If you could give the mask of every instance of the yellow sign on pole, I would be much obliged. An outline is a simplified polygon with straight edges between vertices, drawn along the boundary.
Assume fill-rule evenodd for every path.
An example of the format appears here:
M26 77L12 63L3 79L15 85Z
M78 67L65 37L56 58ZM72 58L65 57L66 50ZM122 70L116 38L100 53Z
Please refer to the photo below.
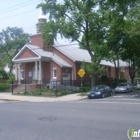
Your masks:
M86 74L85 73L84 69L81 69L78 71L78 75L81 77L82 77Z

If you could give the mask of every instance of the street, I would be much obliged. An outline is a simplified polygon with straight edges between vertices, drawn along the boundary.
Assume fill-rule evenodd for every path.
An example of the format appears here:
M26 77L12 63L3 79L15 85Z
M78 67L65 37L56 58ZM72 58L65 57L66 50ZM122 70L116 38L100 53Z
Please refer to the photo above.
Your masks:
M127 133L128 129L133 127L136 131L140 129L140 116L139 118L140 110L140 100L138 99L110 97L110 98L88 100L88 99L76 101L66 102L46 102L42 103L20 102L6 102L0 101L0 119L1 123L0 128L0 140L128 140Z

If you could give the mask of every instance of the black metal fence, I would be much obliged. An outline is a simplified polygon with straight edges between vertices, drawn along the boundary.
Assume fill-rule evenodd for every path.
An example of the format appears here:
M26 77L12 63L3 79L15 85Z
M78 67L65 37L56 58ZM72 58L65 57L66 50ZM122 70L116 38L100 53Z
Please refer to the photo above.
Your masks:
M9 82L6 82L0 83L0 92L12 92L12 94L22 94L35 95L50 96L54 95L55 96L59 96L63 95L68 94L79 92L86 92L90 90L91 88L91 80L56 80L43 80L42 82L38 81L32 81L22 80L20 84L13 81ZM98 79L97 84L104 84L110 86L111 88L115 88L117 84L118 83L114 80L116 79L109 79L105 80L99 80ZM124 81L119 81L122 82L126 82Z
M18 94L22 93L27 94L46 95L46 96L54 94L55 96L60 95L73 93L80 92L89 91L91 86L91 81L87 80L82 80L84 81L78 80L52 80L44 82L36 81L27 81L25 80L20 83L22 84L14 84L14 81L11 86L12 93L16 93Z

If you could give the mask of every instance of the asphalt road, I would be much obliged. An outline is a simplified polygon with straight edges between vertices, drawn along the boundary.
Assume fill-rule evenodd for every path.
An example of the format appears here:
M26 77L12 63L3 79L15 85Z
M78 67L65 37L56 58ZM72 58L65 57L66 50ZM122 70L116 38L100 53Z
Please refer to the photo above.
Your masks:
M70 102L51 102L41 103L19 102L0 102L0 140L128 140L127 135L127 130L132 127L136 130L140 129L140 99L116 98L111 97L111 98L98 99L94 100L86 100L88 99L78 101Z

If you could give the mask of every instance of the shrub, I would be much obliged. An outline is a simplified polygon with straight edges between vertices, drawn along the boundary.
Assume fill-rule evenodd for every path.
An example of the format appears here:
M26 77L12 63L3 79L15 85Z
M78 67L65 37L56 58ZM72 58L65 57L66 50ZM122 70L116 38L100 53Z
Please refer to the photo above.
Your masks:
M9 77L8 74L9 73L5 73L7 72L1 69L0 70L0 78L3 79L7 79Z
M13 80L14 81L15 80L15 76L14 75L10 75L12 76L9 76L8 83L11 84Z
M102 82L104 82L108 81L108 77L106 75L102 75L100 78L101 83Z
M8 89L9 89L9 84L7 83L0 83L0 91L4 91Z

